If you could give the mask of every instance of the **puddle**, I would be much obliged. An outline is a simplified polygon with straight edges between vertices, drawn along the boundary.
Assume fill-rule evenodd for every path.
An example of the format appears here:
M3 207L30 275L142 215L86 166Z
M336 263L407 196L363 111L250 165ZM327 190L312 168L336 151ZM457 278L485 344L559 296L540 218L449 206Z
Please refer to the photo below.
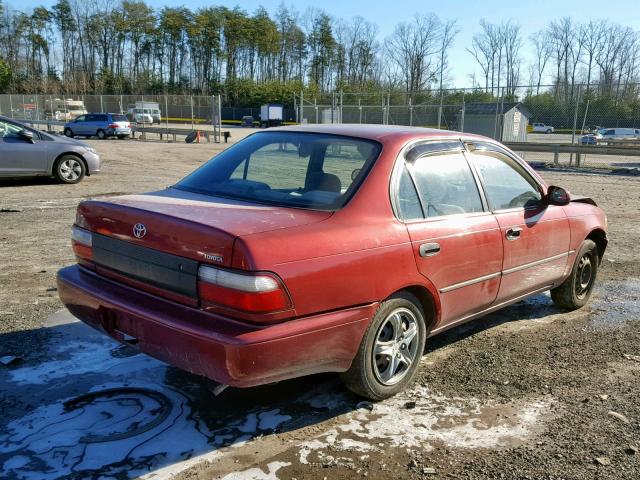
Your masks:
M200 407L215 400L204 382L198 384L198 378L176 370L156 360L120 347L116 343L78 322L67 323L55 316L51 324L57 330L48 352L49 361L33 365L28 364L0 370L0 392L9 393L2 398L11 413L12 420L0 419L0 478L45 480L71 477L80 478L114 477L131 478L148 475L152 478L168 478L197 462L221 456L231 447L237 448L249 440L271 434L293 417L275 408L265 408L253 403L246 408L217 411ZM273 475L254 478L275 478L275 468Z
M631 278L621 282L604 282L596 286L592 299L590 303L592 324L596 327L601 328L615 328L621 326L629 320L640 320L640 279L636 278Z
M342 421L335 427L312 440L303 443L299 452L299 461L303 464L335 460L326 452L354 451L361 452L382 451L389 446L411 449L416 448L428 451L438 444L459 448L494 448L513 447L522 443L542 429L544 417L550 414L551 400L541 399L520 403L500 404L469 398L449 398L435 394L425 387L417 387L385 401L375 404L372 410L362 408L343 416ZM322 404L322 399L314 399L310 404L316 408ZM336 398L328 399L327 408L335 407Z

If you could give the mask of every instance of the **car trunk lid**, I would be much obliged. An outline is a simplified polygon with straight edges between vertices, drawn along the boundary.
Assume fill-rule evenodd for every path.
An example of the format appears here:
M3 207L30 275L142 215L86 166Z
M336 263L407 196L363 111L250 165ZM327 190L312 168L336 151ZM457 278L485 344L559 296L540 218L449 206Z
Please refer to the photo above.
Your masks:
M321 221L329 217L331 212L306 210L260 205L191 193L175 189L140 195L130 195L101 200L84 201L78 208L77 225L94 233L94 262L97 269L115 279L155 293L160 289L173 292L176 300L182 301L196 296L197 267L199 262L231 268L235 238L241 236L273 230L290 228Z

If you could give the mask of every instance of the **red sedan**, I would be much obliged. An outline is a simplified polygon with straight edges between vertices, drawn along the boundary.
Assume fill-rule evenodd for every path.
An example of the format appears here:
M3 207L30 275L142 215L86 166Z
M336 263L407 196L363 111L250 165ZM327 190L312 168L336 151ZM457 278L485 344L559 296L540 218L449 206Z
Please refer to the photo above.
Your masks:
M409 127L331 125L272 129L251 134L167 190L80 203L71 241L79 264L62 269L57 276L61 299L75 316L119 341L176 366L224 384L245 387L326 371L340 372L349 389L371 399L383 399L403 389L415 375L428 337L547 289L558 307L576 309L588 302L607 242L605 215L590 198L576 197L559 187L549 186L524 162L499 143L479 136Z

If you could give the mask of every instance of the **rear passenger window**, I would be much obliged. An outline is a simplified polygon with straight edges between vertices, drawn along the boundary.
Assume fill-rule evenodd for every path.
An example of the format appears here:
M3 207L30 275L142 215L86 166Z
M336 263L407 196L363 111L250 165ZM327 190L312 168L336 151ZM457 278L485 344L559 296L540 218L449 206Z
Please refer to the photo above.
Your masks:
M483 211L482 203L475 179L465 157L458 152L448 154L425 156L416 160L411 167L424 212L428 218L448 215L479 212Z

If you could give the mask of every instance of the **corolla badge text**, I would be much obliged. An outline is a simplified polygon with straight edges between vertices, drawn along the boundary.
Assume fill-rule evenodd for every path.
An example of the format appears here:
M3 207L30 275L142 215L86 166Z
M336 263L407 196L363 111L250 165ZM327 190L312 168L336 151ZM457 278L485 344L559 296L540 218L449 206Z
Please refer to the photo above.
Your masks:
M142 238L146 235L147 231L147 230L145 225L141 223L136 223L133 228L133 233L136 238Z
M203 255L206 260L213 261L219 263L223 263L223 258L221 255L217 255L213 254L203 253Z

